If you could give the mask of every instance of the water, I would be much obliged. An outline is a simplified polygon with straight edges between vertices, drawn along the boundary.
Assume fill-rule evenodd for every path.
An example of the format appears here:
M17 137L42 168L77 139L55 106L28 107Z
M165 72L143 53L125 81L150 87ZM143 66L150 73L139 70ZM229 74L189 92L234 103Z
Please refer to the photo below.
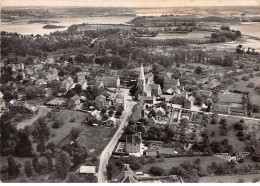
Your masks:
M124 24L129 22L135 17L127 16L108 16L104 17L96 17L76 18L59 18L47 19L49 20L58 21L61 23L54 23L54 25L61 26L66 26L65 28L45 29L41 28L46 24L37 23L31 24L26 23L31 19L13 21L11 22L2 22L1 25L1 31L14 32L16 32L20 34L35 34L33 35L39 34L41 35L48 34L51 32L59 31L63 31L73 24L79 24L83 23L94 24Z
M260 40L260 22L245 22L247 23L243 23L236 25L231 25L230 28L234 30L240 30L242 34L248 35L251 36L258 37Z

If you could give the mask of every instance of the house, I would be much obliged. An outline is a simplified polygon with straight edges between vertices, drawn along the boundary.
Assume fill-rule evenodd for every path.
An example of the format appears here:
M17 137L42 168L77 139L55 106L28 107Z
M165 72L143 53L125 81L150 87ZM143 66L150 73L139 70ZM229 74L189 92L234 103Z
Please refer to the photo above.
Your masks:
M186 109L191 109L192 102L188 99L185 99L183 102L183 107Z
M216 104L214 104L212 110L217 113L224 114L229 114L230 112L230 107L226 105Z
M200 95L208 98L209 97L213 94L212 93L211 91L203 90L198 90L198 92Z
M116 124L116 118L114 117L110 117L110 118L106 120L103 124L108 127L114 127Z
M136 133L138 134L130 135L126 135L126 152L131 153L137 153L141 151L141 146L142 140L141 133Z
M93 111L89 114L94 117L92 118L98 119L96 120L101 120L102 118L101 114L100 116L100 111L96 110Z
M129 164L125 164L124 167L120 173L114 178L113 178L112 182L123 183L137 183L138 181L138 179L136 173L130 168Z
M143 103L139 102L138 104L134 105L133 109L132 110L131 120L133 121L137 121L141 118L144 117L144 107Z
M76 106L80 105L81 102L80 101L81 97L80 99L80 96L76 95L67 100L67 102L68 108L72 108Z
M112 88L116 88L120 86L120 78L118 77L97 77L96 75L95 80L95 85L100 87L101 84L104 87Z
M69 76L68 78L63 80L60 86L60 89L65 91L66 93L69 89L70 90L74 83L72 78Z
M20 112L29 113L34 113L39 109L35 106L31 105L26 102L28 101L21 101L15 100L10 106L10 110L14 110L15 111L19 110Z
M96 176L96 166L81 166L78 171L80 174L92 174L90 175Z
M231 106L230 109L230 114L235 115L241 116L245 116L245 111L244 107L235 107Z
M112 100L113 105L117 108L122 107L125 111L126 106L126 102L125 97L122 91L118 90L116 90L116 94L114 98Z
M146 83L147 84L152 84L154 79L154 74L150 72L151 73L149 73L145 75Z
M105 96L101 95L100 95L96 97L95 101L96 107L100 110L105 106L107 105L107 101Z
M55 61L53 57L49 58L48 57L45 61L45 63L50 64L54 64Z
M150 96L148 96L144 98L144 103L149 104L154 104L156 100L156 97Z
M40 86L47 85L47 83L44 79L40 79L35 81L35 85Z
M180 86L180 82L179 79L172 79L171 77L167 76L164 77L164 82L163 86L164 90L167 90L171 88L175 90L176 89Z
M159 84L147 84L145 88L146 96L154 96L156 97L161 95L162 94L161 87Z

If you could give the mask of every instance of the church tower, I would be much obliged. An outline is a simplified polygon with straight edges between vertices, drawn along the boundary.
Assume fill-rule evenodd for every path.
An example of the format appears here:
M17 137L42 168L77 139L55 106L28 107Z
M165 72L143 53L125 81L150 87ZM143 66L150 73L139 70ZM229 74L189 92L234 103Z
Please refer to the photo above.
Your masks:
M145 91L145 78L143 64L141 64L140 73L138 80L138 85L137 83L138 87L138 95L144 95Z

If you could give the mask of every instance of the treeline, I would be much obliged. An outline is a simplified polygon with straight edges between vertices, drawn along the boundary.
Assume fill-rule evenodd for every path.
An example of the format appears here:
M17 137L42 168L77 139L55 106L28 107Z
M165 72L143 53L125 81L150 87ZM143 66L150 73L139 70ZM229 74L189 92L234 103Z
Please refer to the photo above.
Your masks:
M34 56L41 57L45 54L44 53L57 51L59 49L63 49L70 48L87 45L91 42L87 40L65 40L61 37L55 37L55 42L50 41L48 38L42 37L40 35L32 36L34 35L26 36L15 33L13 33L1 32L1 43L2 41L1 50L1 55L3 56L7 56L10 54L16 55L17 56L21 56L25 57L26 55L30 55Z
M227 31L223 32L213 33L211 35L211 42L214 43L218 43L222 42L231 41L229 40L233 41L240 37L241 37L241 32L239 31L235 31L231 30L233 31ZM224 28L223 30L225 30Z

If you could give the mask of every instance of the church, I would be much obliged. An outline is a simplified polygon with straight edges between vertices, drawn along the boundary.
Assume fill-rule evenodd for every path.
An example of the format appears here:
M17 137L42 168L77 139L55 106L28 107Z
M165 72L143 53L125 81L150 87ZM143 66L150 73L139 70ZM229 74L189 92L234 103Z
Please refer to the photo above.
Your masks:
M138 78L138 84L137 82L138 90L138 96L141 97L157 97L161 95L162 93L161 86L159 84L155 84L154 85L153 80L149 74L149 76L145 76L144 71L143 65L142 63L140 70L140 74Z

